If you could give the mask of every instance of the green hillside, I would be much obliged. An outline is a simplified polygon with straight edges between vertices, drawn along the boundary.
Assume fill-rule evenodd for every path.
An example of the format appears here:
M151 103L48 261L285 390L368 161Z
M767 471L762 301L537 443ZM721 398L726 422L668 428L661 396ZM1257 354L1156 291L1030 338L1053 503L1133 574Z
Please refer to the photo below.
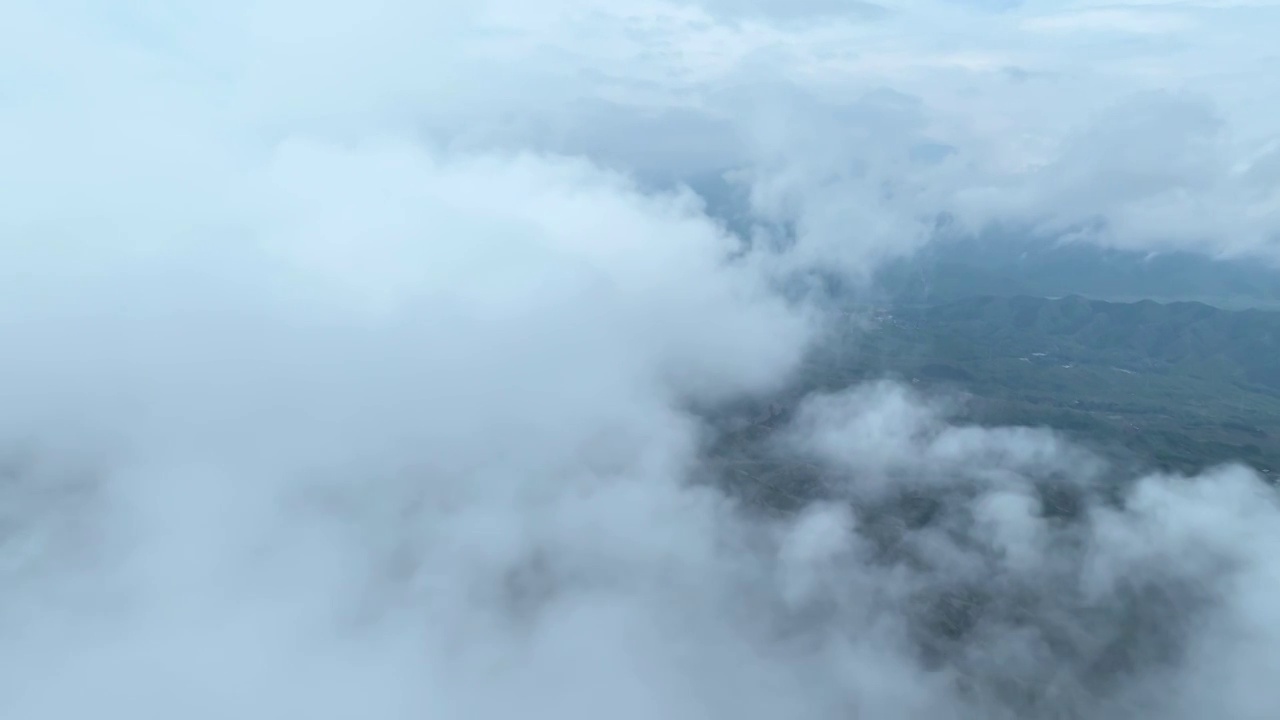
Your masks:
M1224 310L1199 303L1114 303L1072 297L1049 299L1020 296L973 298L932 306L874 312L870 331L850 332L815 355L801 384L808 388L835 388L873 377L893 376L920 386L956 390L973 396L970 415L980 422L1052 426L1092 445L1121 448L1163 468L1189 470L1237 459L1267 470L1280 469L1280 312Z
M876 277L883 296L899 303L929 303L952 302L977 295L1011 297L1019 295L1054 296L1078 295L1117 302L1126 302L1147 298L1164 301L1199 300L1219 307L1280 309L1280 274L1274 266L1248 259L1212 259L1189 252L1144 253L1104 248L1087 243L1061 243L1017 237L984 237L934 243L920 253L885 266Z

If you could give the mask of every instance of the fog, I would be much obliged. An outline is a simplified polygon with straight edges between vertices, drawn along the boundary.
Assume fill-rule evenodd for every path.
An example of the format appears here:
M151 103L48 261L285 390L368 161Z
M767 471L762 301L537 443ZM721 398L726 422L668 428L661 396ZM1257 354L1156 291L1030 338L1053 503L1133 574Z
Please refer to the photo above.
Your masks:
M1011 2L804 3L374 2L81 3L15 1L0 11L0 339L0 715L17 720L208 718L780 718L1265 718L1280 701L1272 676L1280 667L1280 507L1251 470L1230 465L1191 479L1134 473L1043 429L975 427L959 422L950 401L884 382L804 398L759 451L816 472L821 485L786 509L761 507L715 453L718 412L793 387L805 356L839 320L802 288L815 270L863 283L877 264L927 245L941 214L974 233L997 222L1053 231L1095 222L1084 242L1276 259L1274 82L1265 72L1272 8L1263 3L1027 7ZM689 186L722 175L744 200L732 230ZM1071 70L1089 52L1101 69Z

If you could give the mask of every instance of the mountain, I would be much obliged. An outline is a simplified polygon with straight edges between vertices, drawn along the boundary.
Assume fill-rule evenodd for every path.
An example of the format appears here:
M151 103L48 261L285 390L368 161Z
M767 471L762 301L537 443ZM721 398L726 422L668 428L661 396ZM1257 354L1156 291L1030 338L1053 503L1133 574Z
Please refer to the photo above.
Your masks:
M969 397L968 416L974 422L1050 426L1098 448L1128 453L1158 468L1191 471L1222 462L1244 461L1261 470L1280 471L1280 312L1226 310L1195 302L1106 302L1073 295L1057 299L1023 296L969 298L952 302L869 312L871 329L850 332L822 348L812 359L795 395L815 389L833 389L876 377L887 377Z
M1134 303L1114 303L1073 296L1057 299L1017 296L1009 298L979 297L921 309L903 311L899 316L919 323L938 337L955 337L960 343L967 339L993 349L1020 357L1042 352L1078 364L1101 363L1135 372L1207 377L1252 391L1280 393L1280 313L1256 310L1230 311L1197 302L1158 303L1149 299Z
M1280 309L1280 270L1265 264L1239 259L1212 259L1190 252L1145 253L1106 248L1083 242L1070 243L988 236L936 242L912 257L887 265L876 278L883 297L898 303L940 303L978 295L1016 296L1025 295L1056 297L1075 294L1110 301L1133 301L1145 298L1160 301L1199 301L1223 307Z

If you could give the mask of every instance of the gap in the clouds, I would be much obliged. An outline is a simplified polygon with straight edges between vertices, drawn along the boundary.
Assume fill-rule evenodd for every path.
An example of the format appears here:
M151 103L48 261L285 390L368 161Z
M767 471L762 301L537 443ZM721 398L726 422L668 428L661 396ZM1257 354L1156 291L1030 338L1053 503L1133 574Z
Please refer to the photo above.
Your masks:
M807 300L830 301L828 330L806 357L795 379L780 391L699 410L707 429L701 476L731 497L747 515L784 523L831 504L848 507L854 519L857 551L847 560L875 580L841 586L829 595L785 612L784 632L806 635L843 632L866 619L849 608L894 617L922 668L953 674L960 696L980 707L1000 707L1015 717L1111 717L1114 707L1149 708L1163 700L1156 690L1190 664L1202 626L1223 611L1220 586L1235 570L1234 558L1212 556L1202 568L1167 563L1160 553L1127 566L1125 579L1099 589L1091 584L1100 562L1098 528L1117 516L1137 524L1148 522L1130 502L1157 470L1150 459L1130 450L1122 440L1098 443L1041 430L990 425L983 400L946 381L915 387L897 364L850 367L871 327L885 319L883 307L852 301L838 274L828 278L791 278ZM849 403L869 416L885 412L875 395L882 392L907 398L905 407L928 407L942 397L949 410L929 411L902 429L916 433L899 448L857 447L866 455L829 463L796 444L816 427L806 420L816 405ZM957 258L988 248L1026 265L1036 252L1081 257L1080 283L1098 271L1095 257L1133 259L1130 255L1079 244L1029 241L1010 233L1002 237L950 237ZM1015 552L990 534L992 508L1015 499L1039 536ZM1019 448L1043 444L1047 459L1018 462ZM1175 476L1160 482L1202 484L1213 480ZM938 235L952 231L943 218ZM953 456L957 443L971 447ZM839 593L861 594L857 602Z
M796 447L796 431L807 427L802 417L814 402L862 393L863 383L843 387L793 388L790 394L741 403L706 417L711 431L704 453L703 471L749 515L787 523L819 506L842 505L852 510L857 541L846 562L861 568L862 580L829 588L830 593L783 612L779 631L803 637L850 631L870 613L899 621L921 667L956 674L962 694L977 704L1011 709L1021 717L1088 717L1087 708L1124 697L1139 682L1179 666L1199 618L1213 611L1217 597L1203 579L1155 563L1133 567L1126 583L1091 597L1085 589L1094 551L1090 535L1100 513L1124 513L1136 470L1077 449L1044 466L1007 470L1003 461L973 453L950 462L914 464L890 451L888 467L871 457L849 468L823 461ZM984 528L990 505L1009 493L1029 499L1033 521L1047 535L1028 552L1044 555L1031 562L1013 560ZM946 434L1000 432L945 423L926 430L910 451L930 455L930 443L946 443Z

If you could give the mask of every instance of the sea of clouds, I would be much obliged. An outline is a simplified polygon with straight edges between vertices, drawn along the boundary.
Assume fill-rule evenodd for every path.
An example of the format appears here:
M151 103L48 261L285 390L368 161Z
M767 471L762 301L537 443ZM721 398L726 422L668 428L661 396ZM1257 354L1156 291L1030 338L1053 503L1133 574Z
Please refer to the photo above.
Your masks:
M1271 2L719 1L595 0L115 2L11 0L0 11L0 716L14 720L350 718L722 719L1271 718L1280 702L1280 506L1247 467L1217 468L1200 477L1128 476L1049 431L959 424L945 401L885 382L806 398L771 443L833 481L796 512L764 514L741 504L705 456L713 431L698 410L780 391L833 320L791 287L816 270L862 283L879 264L933 243L939 217L970 234L998 224L1121 247L1276 260L1280 166L1273 36L1280 12ZM708 209L707 181L736 197L735 223Z

